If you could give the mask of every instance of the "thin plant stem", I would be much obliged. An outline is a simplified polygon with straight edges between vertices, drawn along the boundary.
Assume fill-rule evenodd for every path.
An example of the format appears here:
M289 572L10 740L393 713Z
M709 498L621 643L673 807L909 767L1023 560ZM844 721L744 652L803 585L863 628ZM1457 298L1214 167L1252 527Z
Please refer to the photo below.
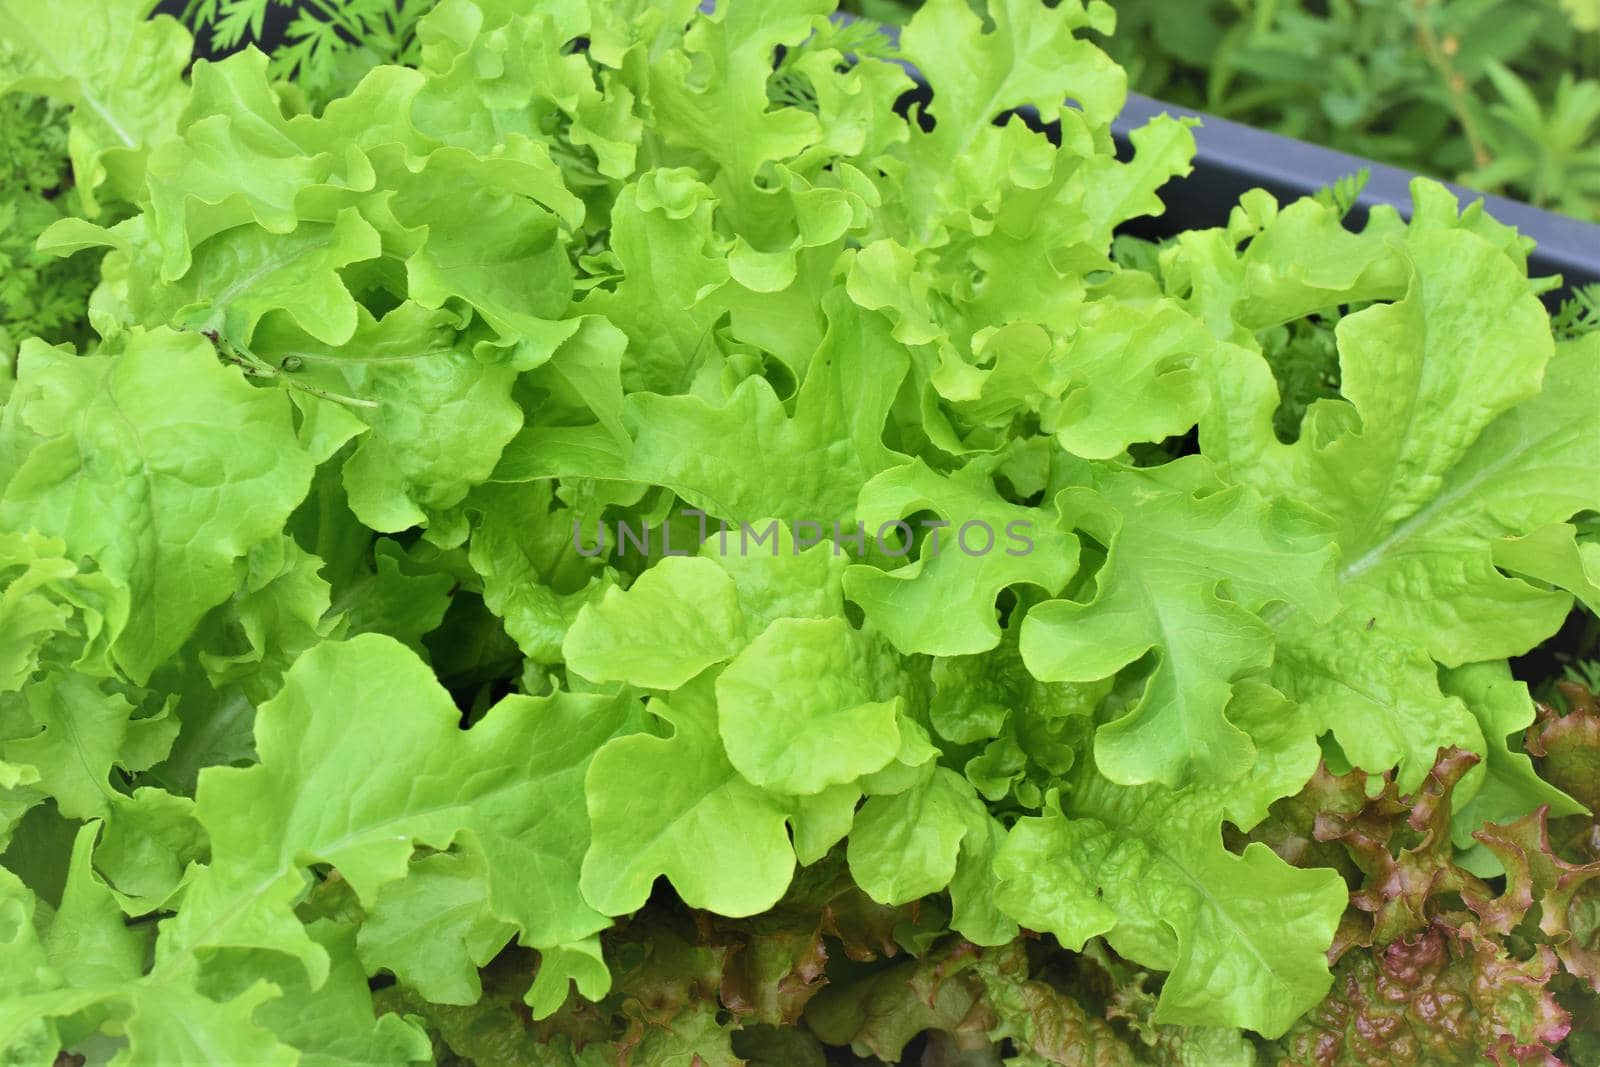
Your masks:
M1492 162L1493 157L1472 114L1470 93L1464 76L1455 69L1452 59L1457 47L1453 38L1440 39L1433 24L1434 0L1413 0L1418 42L1428 61L1443 81L1455 116L1470 146L1476 167L1481 169Z

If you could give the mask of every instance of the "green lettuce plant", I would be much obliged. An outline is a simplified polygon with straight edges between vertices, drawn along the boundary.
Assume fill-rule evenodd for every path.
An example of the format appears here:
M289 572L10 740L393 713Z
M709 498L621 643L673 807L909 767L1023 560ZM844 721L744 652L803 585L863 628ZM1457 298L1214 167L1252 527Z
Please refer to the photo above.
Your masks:
M1226 223L1132 258L1110 254L1120 224L1162 210L1161 186L1188 169L1194 141L1181 121L1154 119L1120 162L1109 137L1127 78L1086 34L1111 27L1104 4L930 2L898 40L829 22L832 4L446 0L415 23L415 63L380 64L317 108L254 50L190 67L187 31L134 0L39 9L0 0L14 63L0 89L60 100L81 204L38 238L42 253L99 257L83 347L23 340L0 420L0 1045L14 1062L52 1063L62 1051L120 1063L241 1062L811 1063L826 1043L892 1059L922 1030L931 1050L1007 1049L1013 1063L1256 1061L1313 1040L1361 880L1336 853L1283 848L1285 810L1324 777L1387 776L1398 796L1433 788L1440 751L1465 753L1431 814L1430 863L1516 884L1531 819L1583 819L1584 805L1538 774L1520 740L1536 706L1507 663L1555 634L1576 603L1600 607L1590 510L1600 510L1600 341L1556 338L1517 234L1421 181L1411 221L1381 210L1355 234L1332 197L1284 205L1251 193ZM1555 1047L1576 1010L1534 996L1540 1020L1488 1007L1471 1046ZM1548 974L1585 977L1576 927L1547 931ZM1030 551L968 551L958 531L1016 525ZM592 549L596 529L650 530L650 550ZM904 60L928 77L932 103L903 116ZM1481 935L1508 938L1528 901L1508 894ZM1056 142L1001 114L1027 104L1059 130ZM719 525L768 531L754 550Z
M1142 93L1197 109L1591 220L1600 218L1600 154L1593 146L1600 127L1600 9L1590 0L1113 0L1119 31L1104 44ZM849 9L884 21L903 22L921 0L846 0Z

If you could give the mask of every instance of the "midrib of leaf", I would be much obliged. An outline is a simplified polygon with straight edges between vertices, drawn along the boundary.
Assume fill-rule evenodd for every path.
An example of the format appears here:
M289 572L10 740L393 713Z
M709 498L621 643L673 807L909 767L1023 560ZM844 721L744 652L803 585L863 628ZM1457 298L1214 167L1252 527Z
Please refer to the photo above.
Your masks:
M275 257L270 256L254 270L223 289L211 301L213 308L226 307L241 294L263 278L331 245L333 236L331 230L325 237L308 243L289 252Z
M89 764L81 734L71 714L60 715L58 720L67 734L73 753L88 779L94 783L96 788L106 800L108 809L114 797L105 776L97 774ZM99 693L98 686L95 691Z
M1516 465L1526 456L1540 449L1555 435L1547 434L1540 437L1526 438L1514 449L1503 452L1486 464L1470 479L1435 497L1355 560L1339 569L1336 577L1340 585L1357 580L1389 559L1397 550L1438 517L1440 512L1470 497L1475 490L1493 477ZM1276 631L1298 611L1294 605L1285 602L1262 619ZM1570 426L1561 426L1562 431L1570 431Z
M137 148L137 142L120 124L107 106L101 103L89 90L83 79L74 77L79 91L80 103L100 118L127 148ZM28 47L54 64L57 70L64 72L70 69L59 57L46 47L40 39L28 31L25 21L13 19L10 24L12 32L25 41Z
M1190 752L1195 751L1195 732L1192 728L1191 702L1184 698L1188 688L1183 683L1183 671L1180 665L1183 658L1174 652L1178 647L1166 620L1161 601L1146 580L1142 571L1135 570L1135 577L1154 616L1163 651L1164 663L1172 673L1174 688L1182 705L1180 713L1182 730ZM1152 681L1147 681L1145 695L1147 700Z
M206 715L204 721L199 728L188 735L191 741L180 745L176 740L165 761L169 763L176 758L182 760L209 751L218 739L235 726L246 710L253 711L253 707L242 691L232 687L230 694ZM179 741L185 736L180 732ZM196 772L203 767L196 767Z
M1436 497L1399 525L1385 538L1339 572L1340 582L1349 581L1359 577L1385 560L1393 550L1403 544L1434 519L1440 511L1470 497L1477 488L1544 445L1555 435L1547 434L1536 438L1524 438L1517 448L1499 454L1494 460L1482 466L1472 478Z
M983 105L972 112L973 118L964 124L965 134L956 141L951 152L946 155L946 160L956 160L966 157L972 144L984 129L990 129L989 121L1006 109L1001 103L1002 93L1007 86L1007 79L1002 79L1000 83L991 93ZM938 120L937 103L935 94L934 112L936 128L930 136L937 137L937 124ZM1013 47L1013 61L1019 59Z
M159 559L163 542L157 504L156 482L150 466L149 455L138 426L123 409L112 382L118 365L110 362L101 380L101 387L117 416L132 437L139 461L139 473L145 483L149 528L155 555ZM151 581L147 593L151 607L150 614L158 620L161 616L160 583ZM84 468L80 452L80 464L74 478L82 477ZM122 633L115 640L120 641Z
M1217 915L1223 918L1227 927L1235 933L1237 940L1248 948L1250 954L1265 971L1282 984L1288 984L1265 954L1256 945L1252 931L1241 925L1216 895L1211 892L1205 883L1191 872L1186 865L1178 861L1152 837L1140 834L1141 838L1154 853L1180 873Z
M1163 653L1163 664L1170 669L1178 699L1182 703L1181 724L1183 735L1189 741L1188 748L1191 753L1195 750L1194 739L1196 734L1192 727L1191 702L1184 696L1188 689L1183 683L1182 657L1175 654L1173 650L1183 647L1181 640L1168 625L1164 602L1158 595L1142 569L1129 567L1155 620ZM1180 550L1197 543L1176 538L1162 538L1177 545ZM1237 730L1223 712L1222 721L1227 728ZM1161 550L1158 546L1152 551L1156 558L1161 558ZM1231 551L1239 551L1236 547L1229 546ZM1286 606L1289 601L1280 601ZM1277 558L1264 552L1270 558Z
M1407 399L1405 419L1396 438L1397 446L1384 464L1386 468L1383 490L1376 495L1376 505L1367 513L1380 522L1385 512L1385 505L1390 501L1401 466L1400 459L1405 454L1422 402L1423 383L1426 366L1420 366L1411 386L1410 393ZM1365 568L1357 569L1358 560L1356 564L1341 569L1337 579L1342 583L1363 572ZM1336 328L1335 337L1342 347L1345 331ZM1425 351L1419 358L1425 361L1427 340L1425 322L1423 344ZM1383 542L1372 551L1376 552L1385 547ZM1396 529L1405 528L1406 522ZM1428 506L1424 505L1423 512Z

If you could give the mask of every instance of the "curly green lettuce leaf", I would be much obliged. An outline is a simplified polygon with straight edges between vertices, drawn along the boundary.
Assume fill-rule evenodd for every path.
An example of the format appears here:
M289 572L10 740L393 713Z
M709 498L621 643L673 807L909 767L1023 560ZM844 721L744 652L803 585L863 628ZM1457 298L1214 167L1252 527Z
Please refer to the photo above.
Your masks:
M573 525L582 525L575 510L559 507L550 482L487 484L474 490L464 505L473 514L468 549L469 564L482 579L485 604L498 615L527 658L543 664L562 661L562 644L581 610L591 602L598 608L608 584L602 560L585 556L574 543Z
M47 1061L66 1045L74 1044L104 1027L124 1035L127 1042L111 1063L204 1062L214 1056L233 1060L288 1065L299 1061L296 1052L252 1018L262 1003L277 994L277 988L262 979L244 979L247 989L224 1005L205 996L191 980L159 984L142 975L149 950L149 929L129 928L114 896L92 870L91 857L99 822L85 824L76 836L59 908L38 916L41 902L16 876L0 867L0 907L12 921L8 948L18 967L7 969L17 982L0 1005L0 1050L13 1060Z
M1586 811L1583 805L1538 775L1530 758L1511 738L1520 738L1535 720L1536 706L1524 683L1512 679L1509 664L1498 662L1469 665L1440 673L1441 691L1460 699L1479 722L1484 739L1482 770L1471 771L1455 791L1456 806L1450 834L1458 848L1471 848L1474 831L1487 824L1511 822L1545 806L1555 816L1580 815Z
M177 732L166 755L145 780L183 796L191 796L200 770L206 765L241 763L254 757L253 720L255 707L277 693L287 671L300 655L326 638L363 630L361 617L348 614L349 602L334 604L336 588L342 600L355 595L358 604L366 590L351 591L337 563L312 554L287 535L268 539L251 548L238 571L238 584L227 601L204 616L177 656L164 669L162 690L170 695Z
M832 13L829 0L799 0L780 9L717 8L709 17L697 20L683 37L683 49L652 66L649 86L652 104L658 110L663 136L669 146L712 162L715 184L724 189L736 211L756 196L755 180L765 161L792 158L820 138L818 118L798 108L769 108L766 90L775 48L800 44L810 35L818 18Z
M198 660L210 685L220 691L236 684L256 702L270 698L293 661L324 638L332 635L340 623L329 617L332 610L332 588L319 572L324 564L285 536L257 544L244 560L244 578L228 602L202 622L194 640Z
M1343 302L1382 301L1341 319L1336 330L1342 397L1312 403L1295 444L1279 444L1270 430L1275 391L1264 363L1237 351L1216 366L1214 410L1202 423L1202 446L1228 476L1320 511L1333 522L1340 555L1337 577L1341 614L1329 624L1286 606L1266 616L1279 638L1275 683L1310 708L1355 765L1379 769L1400 764L1407 789L1420 781L1438 748L1456 744L1482 751L1481 730L1461 703L1438 690L1436 668L1520 654L1557 629L1572 601L1496 569L1495 556L1510 539L1535 533L1591 506L1600 487L1584 457L1594 450L1592 349L1552 344L1547 318L1527 279L1524 260L1471 211L1459 218L1433 185L1417 184L1418 221L1376 239L1345 235L1349 263L1308 274L1308 244L1289 240L1323 209L1298 205L1277 218L1238 261L1232 281L1216 283L1208 300L1231 301L1237 322L1277 321ZM1284 312L1252 319L1251 301L1280 300Z
M178 135L152 150L146 176L150 232L160 251L160 279L170 282L185 276L196 248L210 238L236 226L252 223L274 234L289 234L301 220L327 222L373 185L372 167L365 157L333 139L313 135L323 124L307 121L293 123L286 115L286 101L268 80L266 55L252 49L216 62L200 60L195 65Z
M114 766L132 772L146 769L164 758L179 724L164 711L141 717L123 694L91 676L75 674L49 674L25 688L19 695L0 698L9 737L0 742L0 751L8 763L34 768L33 786L48 793L62 814L79 819L102 818L130 803L128 797L110 783Z
M962 841L968 831L968 814L983 814L971 785L949 769L937 768L922 782L896 794L871 797L858 814L849 839L848 851L852 876L868 895L884 904L900 904L947 888L955 874Z
M424 552L404 550L396 540L382 538L374 543L370 570L357 577L349 574L330 610L344 616L344 632L350 636L370 632L386 633L418 652L423 648L423 639L443 622L458 583L450 573L421 558Z
M857 517L885 554L884 542L895 539L895 523L924 539L917 560L890 572L864 565L852 567L844 577L846 591L902 653L949 656L983 652L1000 643L1001 633L995 610L996 598L1007 588L1025 584L1039 587L1047 595L1059 594L1077 568L1078 540L1065 530L1053 509L1020 506L1002 499L989 482L990 464L977 463L946 478L919 461L884 472L863 486ZM926 509L938 517L913 526L904 520Z
M899 753L902 741L897 723L904 699L894 692L898 673L892 652L877 636L855 630L840 615L824 619L780 619L770 623L716 678L719 728L729 760L752 783L782 793L809 795L882 769Z
M1350 756L1363 767L1406 763L1403 779L1409 783L1437 746L1460 742L1482 751L1474 728L1457 713L1447 712L1430 677L1429 657L1449 666L1521 653L1557 629L1570 607L1571 597L1505 575L1495 568L1496 544L1565 519L1600 500L1600 487L1586 458L1600 443L1589 412L1595 402L1592 348L1571 345L1549 364L1543 391L1490 423L1453 465L1430 501L1354 560L1348 547L1339 573L1348 607L1335 627L1354 655L1374 665L1367 678L1351 678L1347 660L1328 660L1328 630L1316 635L1290 621L1297 634L1285 643L1284 664L1299 680L1295 694L1317 707ZM1402 749L1383 739L1394 735L1373 716L1384 703L1383 719L1391 719L1396 702L1416 721ZM1523 332L1501 334L1504 346L1539 349L1542 321ZM1404 674L1392 654L1367 653L1403 642ZM1459 359L1459 345L1438 348L1438 359ZM1370 698L1376 687L1384 687L1402 699ZM1346 680L1332 682L1333 671Z
M583 605L563 643L562 652L571 670L594 681L618 681L648 689L676 690L713 664L727 660L745 643L745 626L734 582L716 562L707 558L673 556L646 570L627 590L613 587L597 602Z
M183 907L158 942L156 973L182 972L193 953L212 947L262 948L302 960L315 987L328 972L328 954L310 939L290 908L306 887L308 862L330 862L364 903L371 904L385 885L405 876L414 843L443 850L463 831L471 831L487 862L490 906L531 944L563 944L586 936L606 923L577 896L577 866L588 846L589 826L581 800L583 778L596 751L612 736L637 728L632 699L622 696L507 697L469 731L459 730L459 713L424 663L388 636L363 635L344 642L326 642L299 659L278 695L257 710L256 745L260 762L248 768L212 768L201 773L195 812L213 840L212 862L190 883ZM367 768L362 788L338 784L359 768ZM387 755L372 754L372 737L387 738ZM361 678L385 678L383 691L362 686ZM364 733L350 730L350 720L372 724Z
M1577 384L1578 366L1552 368L1545 392L1539 390L1554 351L1543 311L1512 262L1488 243L1465 232L1419 234L1407 243L1415 278L1405 299L1344 318L1339 327L1342 393L1350 408L1316 404L1309 413L1294 490L1336 521L1341 552L1340 578L1356 608L1370 606L1384 628L1410 633L1446 666L1522 652L1564 615L1567 604L1494 573L1486 540L1569 516L1586 502L1594 478L1561 478L1585 441L1575 412L1587 391L1561 388ZM1346 414L1358 413L1362 430L1354 433ZM1499 627L1484 626L1484 617L1504 617Z
M64 253L95 244L113 247L103 266L103 282L91 303L91 318L104 335L113 336L127 325L210 331L236 350L250 351L258 325L270 312L285 315L298 327L328 345L347 343L358 326L358 305L340 271L352 264L375 259L382 250L380 234L351 207L326 222L306 222L281 235L254 225L234 226L199 245L181 278L164 284L157 273L158 246L150 240L146 216L137 217L110 230L87 231L75 220L65 220L42 236L43 247ZM277 370L252 360L250 370L271 377Z
M848 563L840 545L824 539L808 546L801 543L793 525L778 523L774 536L757 545L752 538L748 543L731 529L711 532L707 523L706 537L699 554L714 560L732 577L739 603L751 634L759 634L773 621L784 619L829 619L843 614L845 602L842 577ZM821 537L821 531L807 531Z
M788 408L766 377L745 377L718 403L699 396L633 392L626 397L622 416L632 438L630 445L619 445L603 427L529 429L509 445L495 480L516 481L547 477L607 479L664 486L710 516L733 523L751 523L774 516L822 524L829 535L835 522L849 528L861 487L874 476L904 460L884 442L884 427L907 364L904 352L887 338L887 323L836 293L825 302L829 328Z
M1079 752L1089 744L1095 709L1112 687L1112 682L1081 684L1038 681L1025 667L1017 646L1018 624L1007 628L1002 645L989 652L970 656L935 659L930 673L934 688L929 703L929 723L950 763L966 760L961 770L990 804L1003 804L1009 799L1024 808L1037 809L1050 789L1076 764Z
M715 704L709 677L650 705L673 732L668 738L644 734L612 740L595 758L588 773L587 794L593 841L583 860L581 886L585 899L596 909L612 915L633 911L645 904L656 876L666 876L685 903L733 917L755 914L772 906L787 889L795 868L795 854L786 829L791 810L784 799L745 780L728 761L717 733Z
M482 158L464 150L446 147L433 152L420 170L412 171L392 145L377 161L393 192L384 204L388 220L401 231L391 239L407 253L405 263L409 296L424 307L434 310L459 301L477 311L505 344L540 335L566 311L572 297L572 267L563 240L561 217L539 201L562 203L570 197L543 149Z
M581 310L604 320L626 337L626 349L619 354L620 375L629 391L646 391L672 395L685 391L716 347L712 341L715 325L727 309L716 296L729 279L729 267L714 223L715 196L691 168L661 167L647 171L620 192L611 206L608 255L616 262L608 273L621 275L610 285L596 287L583 298Z
M416 97L415 120L419 128L432 137L481 155L491 155L505 140L538 144L551 135L551 155L577 179L593 183L599 174L618 181L632 175L643 125L634 111L632 90L596 71L588 56L613 67L624 61L603 43L612 11L570 3L522 12L494 3L455 2L437 5L417 26L422 70L429 76ZM572 44L584 36L594 42L587 56ZM628 37L640 36L644 26L627 24Z
M1045 13L1027 0L1010 0L990 5L988 24L960 0L935 0L923 6L900 35L900 51L934 86L935 99L929 108L935 124L930 132L913 131L908 147L912 165L905 170L900 209L914 215L913 231L928 232L943 210L992 196L1005 167L1009 134L993 124L1007 110L1031 105L1045 122L1061 118L1063 129L1101 137L1126 98L1127 75L1096 46L1076 33L1087 27L1108 28L1110 11L1103 5L1070 0Z
M483 995L479 972L510 939L515 929L493 914L489 900L489 870L480 850L474 847L434 853L414 861L404 878L381 889L356 938L361 960L368 970L386 969L430 1001L442 1004L473 1004Z
M1020 648L1031 673L1046 681L1090 682L1107 678L1154 650L1160 655L1133 710L1097 731L1096 758L1103 773L1120 783L1226 781L1244 774L1252 763L1254 748L1246 734L1228 721L1224 712L1237 680L1272 664L1274 637L1259 613L1273 605L1290 604L1313 618L1327 618L1335 609L1331 586L1334 552L1325 528L1314 516L1263 499L1247 488L1221 484L1202 458L1150 470L1112 470L1094 475L1094 487L1067 489L1057 499L1057 508L1109 548L1090 601L1056 600L1034 607L1023 623Z
M1102 934L1119 953L1142 964L1169 971L1155 1015L1156 1022L1242 1026L1276 1037L1322 997L1331 982L1325 953L1346 904L1346 886L1334 871L1293 869L1259 843L1236 855L1222 847L1220 800L1202 790L1173 791L1161 785L1119 787L1091 772L1078 776L1079 785L1061 811L1018 821L995 858L998 906L1025 926L1053 932L1067 948L1080 948L1088 938Z
M1196 364L1209 357L1217 342L1192 315L1170 300L1159 298L1148 300L1096 300L1086 304L1075 334L1060 360L1070 374L1058 402L1043 405L1041 429L1054 434L1065 451L1089 459L1108 460L1116 458L1135 442L1157 442L1186 432L1195 425L1209 399Z
M814 798L882 769L900 754L904 680L895 651L876 632L854 628L842 617L844 603L839 584L841 562L832 544L820 543L803 550L791 531L779 526L767 553L744 550L735 536L711 535L696 558L670 555L645 571L626 591L615 588L579 611L563 646L569 668L593 680L623 681L645 688L670 691L682 687L714 664L729 661L714 680L718 730L727 758L750 783L780 793Z
M1544 582L1569 592L1591 612L1600 613L1600 544L1579 537L1577 528L1569 523L1557 523L1518 537L1509 537L1496 543L1493 548L1496 567L1525 578Z
M126 594L104 575L66 557L64 542L32 532L14 531L0 534L0 650L0 692L16 692L35 671L47 665L62 669L78 667L96 674L106 673L105 647L111 636L107 619L126 612Z
M253 344L253 354L270 364L296 391L300 406L333 409L318 414L351 422L362 433L342 468L350 508L369 528L392 533L423 525L462 502L472 488L488 479L505 446L522 426L522 412L510 396L520 368L506 358L480 359L471 352L471 336L461 331L459 316L407 301L376 320L364 307L357 310L354 331L333 345L278 320L263 325Z
M126 616L115 619L114 661L136 681L144 680L179 647L205 613L228 598L234 588L236 563L257 543L277 533L309 488L314 462L296 438L286 397L252 387L218 361L211 343L198 335L161 330L131 335L121 355L77 358L37 345L24 350L17 391L0 426L0 452L16 457L0 497L0 523L62 539L72 556L91 558L107 578L130 592Z
M247 960L224 978L213 978L206 990L209 997L222 1000L238 986L259 976L271 982L279 992L256 1008L253 1019L298 1053L297 1063L362 1067L429 1061L434 1052L417 1020L376 1008L365 967L356 950L357 929L353 924L321 917L307 924L308 935L328 953L332 963L327 981L314 988L303 970L286 957L267 955ZM248 1004L247 991L240 999Z

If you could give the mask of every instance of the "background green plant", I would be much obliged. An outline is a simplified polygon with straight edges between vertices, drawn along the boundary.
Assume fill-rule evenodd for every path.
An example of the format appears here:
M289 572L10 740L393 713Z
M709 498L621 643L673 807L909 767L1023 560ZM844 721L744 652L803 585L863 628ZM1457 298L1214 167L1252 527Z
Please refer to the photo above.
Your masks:
M33 246L39 234L53 222L80 211L66 158L66 110L43 98L0 97L0 353L10 350L17 340L35 335L57 342L83 342L88 336L83 310L96 276L94 256L60 259L36 253Z
M207 34L206 42L215 51L223 52L267 39L268 19L276 12L284 23L281 39L262 46L270 51L273 73L291 81L315 100L324 101L354 84L370 68L382 63L415 63L420 53L415 31L418 20L435 6L436 0L199 0L184 0L180 13L184 22Z

